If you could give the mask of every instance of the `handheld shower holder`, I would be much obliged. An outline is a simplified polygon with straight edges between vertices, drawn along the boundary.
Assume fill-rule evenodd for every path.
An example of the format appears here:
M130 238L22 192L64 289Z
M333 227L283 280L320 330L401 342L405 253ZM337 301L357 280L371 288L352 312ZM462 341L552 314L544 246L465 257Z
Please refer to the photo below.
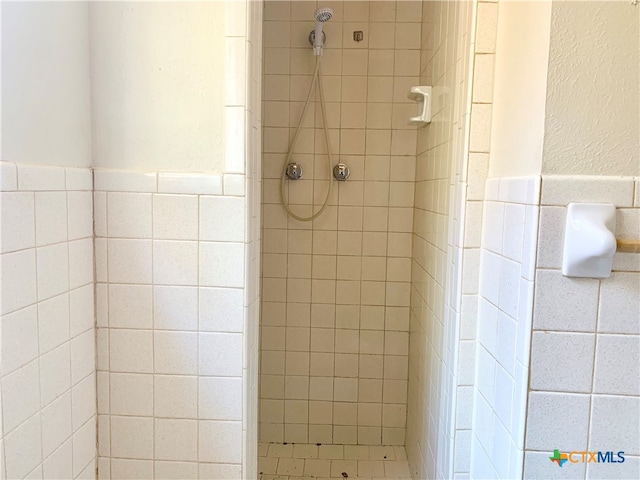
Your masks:
M315 29L309 33L308 41L313 48L314 50L314 55L322 55L322 50L325 44L326 40L326 34L323 30L322 35L322 40L320 45L316 45L315 42Z

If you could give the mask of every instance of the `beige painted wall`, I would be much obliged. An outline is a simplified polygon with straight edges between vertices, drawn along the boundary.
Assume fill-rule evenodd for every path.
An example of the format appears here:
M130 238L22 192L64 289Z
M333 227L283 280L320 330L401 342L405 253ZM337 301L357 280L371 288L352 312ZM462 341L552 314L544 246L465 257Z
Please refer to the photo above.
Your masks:
M542 174L640 175L640 87L639 67L640 63L640 8L626 1L570 2L555 0L553 4L550 47L545 131Z
M489 176L518 176L539 174L542 162L544 130L545 126L545 102L547 91L547 71L549 52L549 36L552 4L550 0L542 1L501 1L498 19L498 28L496 48L492 136Z
M91 155L88 8L87 2L2 2L2 45L2 97L1 160L10 162L82 167L91 165Z
M541 1L500 1L496 55L490 176L509 176L539 174L638 175L640 171L640 14L640 8L627 2L545 0Z
M98 167L137 170L158 170L222 172L224 168L224 149L225 9L225 2L97 2L90 5L91 55L94 165Z

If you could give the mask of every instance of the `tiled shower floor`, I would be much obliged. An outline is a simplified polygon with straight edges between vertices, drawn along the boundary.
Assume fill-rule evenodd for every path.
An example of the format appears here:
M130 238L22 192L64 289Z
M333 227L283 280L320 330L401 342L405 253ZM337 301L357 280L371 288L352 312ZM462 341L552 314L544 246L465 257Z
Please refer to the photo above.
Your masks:
M399 480L411 480L410 472L404 447L382 446L325 445L305 444L290 444L260 443L259 448L259 458L258 471L260 480L306 480L310 479L325 480L344 478L363 480L390 479Z

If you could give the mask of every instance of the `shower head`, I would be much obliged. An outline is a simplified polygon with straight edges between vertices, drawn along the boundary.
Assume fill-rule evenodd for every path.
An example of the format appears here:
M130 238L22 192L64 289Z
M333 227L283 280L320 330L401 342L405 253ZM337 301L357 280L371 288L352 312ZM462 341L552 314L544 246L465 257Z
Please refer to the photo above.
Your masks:
M333 10L327 7L317 8L314 15L316 23L315 29L313 33L313 39L314 56L322 55L322 50L324 45L324 41L323 30L322 24L331 20L333 14Z
M316 22L324 23L332 19L333 13L332 9L327 7L323 7L316 10L314 16L315 14L315 18Z

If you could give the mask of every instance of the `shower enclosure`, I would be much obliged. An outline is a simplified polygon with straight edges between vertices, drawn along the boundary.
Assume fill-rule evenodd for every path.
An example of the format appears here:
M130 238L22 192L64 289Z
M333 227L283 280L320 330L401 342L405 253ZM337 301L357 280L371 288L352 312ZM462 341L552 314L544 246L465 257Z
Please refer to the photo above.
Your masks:
M458 268L456 234L460 175L464 162L470 99L467 92L472 15L472 2L399 1L266 1L263 24L263 61L262 266L259 439L261 456L285 443L321 445L389 446L361 459L403 461L405 444L414 478L452 477L452 417L455 401L456 324ZM419 107L408 95L412 86L433 86L432 123L422 129L408 123ZM321 56L315 56L309 38L319 11L331 11L331 20L322 24L326 41ZM339 162L351 170L347 181L334 181L331 168ZM260 459L259 472L275 474L268 459ZM396 476L408 476L409 470L401 464L394 466ZM317 81L323 86L322 99L313 84ZM289 175L292 163L302 176ZM316 62L320 62L322 75L317 76Z
M549 478L640 478L640 350L639 346L640 258L630 247L640 239L640 115L640 7L637 2L389 1L233 1L215 2L2 2L2 142L0 156L0 480L17 478L299 480L306 478L484 479ZM574 278L563 275L563 239L567 216L577 202L615 205L617 248L608 278ZM431 123L417 128L415 92L432 92Z

